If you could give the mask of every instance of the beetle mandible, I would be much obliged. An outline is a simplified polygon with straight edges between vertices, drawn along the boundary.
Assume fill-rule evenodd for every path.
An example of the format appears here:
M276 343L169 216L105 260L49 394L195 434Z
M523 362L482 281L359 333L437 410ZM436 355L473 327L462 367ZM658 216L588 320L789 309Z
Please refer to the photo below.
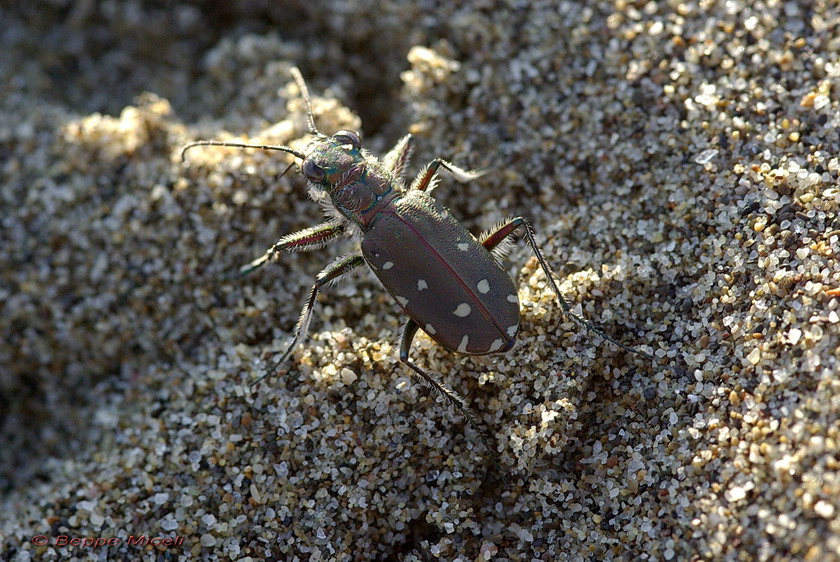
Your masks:
M284 145L267 145L211 140L193 142L182 149L182 161L188 149L198 146L222 146L286 151L301 160L300 171L308 181L310 198L322 204L331 220L280 238L265 254L239 269L239 276L247 275L276 258L281 251L307 251L316 249L345 234L358 240L358 251L336 259L317 275L297 324L292 342L255 385L283 365L307 333L318 292L325 286L366 264L408 316L401 333L399 359L461 412L490 450L462 398L408 357L412 342L419 328L447 350L464 354L481 355L507 351L514 345L519 330L520 310L516 286L497 261L502 243L516 231L522 229L564 312L589 332L593 332L621 348L651 360L651 355L618 342L572 309L562 295L550 267L535 240L534 229L526 218L519 216L508 219L477 240L430 194L437 181L436 174L442 167L462 183L479 177L483 172L466 171L440 158L433 159L407 187L404 179L411 149L411 135L405 135L381 161L362 148L358 132L342 130L329 137L317 130L306 84L297 68L290 69L305 102L310 133L314 136L304 153Z

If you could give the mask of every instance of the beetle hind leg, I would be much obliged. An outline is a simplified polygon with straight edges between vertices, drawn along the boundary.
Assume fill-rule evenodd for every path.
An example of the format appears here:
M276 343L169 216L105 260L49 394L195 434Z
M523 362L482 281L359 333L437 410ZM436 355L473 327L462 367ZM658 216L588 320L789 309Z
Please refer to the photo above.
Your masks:
M638 349L626 345L609 336L599 327L581 315L574 312L560 291L552 271L535 240L534 231L529 221L525 217L517 216L507 221L492 232L483 237L482 244L487 249L491 251L498 246L520 227L524 227L527 239L557 298L564 312L586 330L601 337L622 349L650 360L654 359L651 355Z
M321 287L337 280L365 262L361 255L349 255L337 259L322 270L316 277L315 283L311 289L296 326L294 338L288 347L263 375L251 384L252 387L271 375L286 361L300 342L308 334L308 329L317 295Z
M446 400L450 405L455 407L464 417L472 428L478 435L498 474L502 474L499 466L493 455L495 451L490 445L485 433L479 428L471 412L461 397L456 393L448 388L433 375L425 371L409 359L409 350L419 327L415 320L409 319L405 324L402 331L400 345L400 361L412 369L415 374L424 380Z

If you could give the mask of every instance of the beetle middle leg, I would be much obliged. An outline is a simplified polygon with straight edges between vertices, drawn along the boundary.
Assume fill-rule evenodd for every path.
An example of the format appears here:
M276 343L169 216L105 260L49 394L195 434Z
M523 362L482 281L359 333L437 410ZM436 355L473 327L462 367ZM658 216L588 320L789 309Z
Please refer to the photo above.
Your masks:
M320 248L327 243L344 233L344 227L340 224L327 222L282 237L260 257L241 267L236 273L226 276L226 280L238 279L249 275L275 258L280 251L308 251Z
M295 334L293 340L289 346L283 353L262 376L250 385L254 386L275 372L288 358L307 333L317 295L321 287L337 280L365 263L362 255L354 254L338 258L322 270L316 277L315 283L310 291L309 296L303 308L295 330Z
M586 330L592 332L624 350L648 359L654 359L650 354L626 345L609 336L599 327L579 314L575 313L562 295L555 280L554 275L535 240L533 227L525 217L517 216L507 221L492 232L483 237L482 244L487 250L492 250L520 227L524 227L527 239L556 296L564 312L573 319Z
M491 455L491 459L497 472L502 473L493 455L495 450L490 447L489 442L484 433L478 426L471 412L460 396L448 388L433 375L425 371L409 359L409 350L419 327L414 320L410 319L404 324L401 336L399 357L401 362L405 364L424 380L462 414L469 424L478 435L487 453Z

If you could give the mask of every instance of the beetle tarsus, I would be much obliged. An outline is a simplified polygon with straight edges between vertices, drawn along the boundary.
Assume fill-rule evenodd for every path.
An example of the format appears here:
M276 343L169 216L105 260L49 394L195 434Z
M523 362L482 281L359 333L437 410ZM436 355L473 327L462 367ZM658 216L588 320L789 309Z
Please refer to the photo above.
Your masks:
M295 335L291 343L284 353L272 365L263 375L251 384L251 388L273 374L288 358L300 342L307 334L311 318L318 292L323 286L336 281L364 263L362 256L357 254L351 254L337 259L330 264L317 275L315 283L311 289L306 303L303 308L295 331Z
M400 361L410 367L414 373L424 380L446 400L449 404L457 409L464 417L468 423L477 434L497 473L504 479L504 475L494 456L495 449L490 446L490 442L486 435L479 427L472 413L462 397L439 381L435 376L427 372L411 361L408 356L413 339L419 327L414 320L410 319L405 323L402 331L400 347Z

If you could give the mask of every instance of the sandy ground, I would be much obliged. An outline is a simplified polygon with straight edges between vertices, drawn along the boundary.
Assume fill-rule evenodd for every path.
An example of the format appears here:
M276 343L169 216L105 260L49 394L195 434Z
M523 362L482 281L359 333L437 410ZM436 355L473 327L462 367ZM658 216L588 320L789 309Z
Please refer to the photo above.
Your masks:
M644 559L823 560L840 558L840 380L838 366L840 323L840 159L840 19L833 3L757 2L470 2L449 6L357 0L348 3L54 2L0 11L0 449L0 559L562 560ZM223 280L282 236L322 220L296 169L280 178L292 158L277 152L195 149L182 164L178 148L196 138L224 138L306 146L306 116L290 67L307 77L320 130L360 129L367 147L381 155L408 130L416 138L412 173L437 155L488 173L468 185L444 175L434 195L475 234L516 213L529 216L568 301L613 338L655 355L651 361L612 346L563 315L527 244L520 240L505 262L519 289L522 311L520 342L506 354L470 358L443 349L422 334L415 344L415 359L463 396L495 450L487 451L464 419L397 361L401 311L370 274L346 280L319 296L310 337L278 375L253 388L273 350L285 349L313 277L336 256L351 250L349 240L310 253L290 254L246 279Z

